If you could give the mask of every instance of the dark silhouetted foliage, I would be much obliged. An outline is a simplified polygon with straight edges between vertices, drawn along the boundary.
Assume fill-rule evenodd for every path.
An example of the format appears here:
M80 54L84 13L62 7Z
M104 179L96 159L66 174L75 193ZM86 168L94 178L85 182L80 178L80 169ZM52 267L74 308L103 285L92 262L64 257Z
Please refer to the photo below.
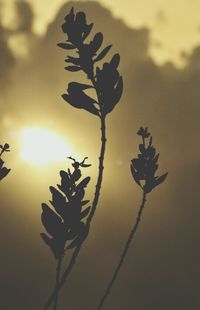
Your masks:
M152 137L147 128L141 127L137 133L142 138L142 142L139 146L140 154L139 152L138 157L131 160L131 172L136 183L142 188L143 194L142 202L137 215L136 220L126 242L118 264L106 289L104 294L101 299L97 309L98 310L102 309L111 291L115 281L123 264L131 243L139 226L139 225L145 205L147 194L151 192L154 188L163 182L166 178L168 173L166 173L159 177L154 175L158 168L158 160L159 154L156 154L156 150L152 144Z
M0 151L1 149L0 154L0 181L8 175L8 173L12 170L10 169L9 169L3 166L4 164L4 162L1 157L2 156L4 152L10 152L9 145L10 144L5 143L7 144L1 145L0 146Z
M99 118L101 122L101 148L99 158L99 170L94 197L91 208L83 211L82 216L88 216L86 221L87 225L86 227L79 223L78 228L76 227L75 232L80 229L85 231L83 234L84 237L75 236L75 238L69 247L75 249L68 266L62 276L61 280L57 282L55 290L46 303L43 309L48 309L52 302L54 302L54 310L56 309L58 292L61 289L75 264L85 237L89 231L91 222L95 213L98 204L103 176L104 165L103 166L106 143L106 115L112 111L121 98L123 90L123 81L117 69L119 65L120 59L119 54L115 54L112 58L110 62L103 63L102 68L96 65L100 60L101 62L111 49L111 45L102 48L103 40L103 34L100 32L96 33L90 41L86 40L92 31L93 24L87 24L85 13L81 12L75 13L73 7L69 14L65 17L65 21L62 27L63 32L67 35L67 39L64 43L59 43L58 46L67 51L75 54L67 55L65 61L68 65L64 68L68 71L73 72L83 71L89 81L87 85L74 81L69 83L67 89L67 93L62 95L63 99L72 106L79 109L83 109ZM60 244L56 240L57 236L52 236L53 240L43 236L44 241L52 246L52 241L59 245L55 252L55 246L53 252L56 257L63 255L63 244L67 237L63 235L62 228L59 236ZM54 220L56 227L61 227L65 218L60 221L54 215ZM92 97L86 92L93 89L94 97ZM57 270L57 280L59 280L60 261ZM61 218L62 215L56 210ZM60 235L64 236L61 239ZM80 219L80 212L78 217Z
M66 43L59 43L58 46L66 50L74 50L76 53L75 57L67 55L66 61L69 65L65 69L69 71L74 72L82 70L91 82L91 85L87 85L73 82L69 83L67 93L62 96L68 103L77 108L84 109L87 111L100 117L104 117L111 112L120 99L123 91L123 81L117 69L119 65L120 59L119 54L115 54L109 63L104 63L102 68L95 67L95 64L103 59L108 53L112 45L106 47L101 49L103 42L103 34L99 32L95 34L92 40L88 43L85 42L92 30L93 24L87 24L85 13L81 12L75 14L73 7L70 13L65 18L65 22L62 26L63 32L67 34L67 39ZM91 88L95 88L97 94L97 98L93 98L85 94L85 90Z
M79 163L74 160L73 166L74 170L72 173L68 168L68 172L60 170L61 184L56 187L51 186L50 191L52 195L52 199L50 202L54 210L44 203L42 205L42 217L41 215L42 222L48 234L42 233L41 236L44 241L50 248L56 259L62 258L66 250L77 247L85 238L88 232L87 227L84 221L90 211L90 207L85 207L89 201L84 199L85 193L85 189L90 181L90 177L87 177L81 180L81 172L80 167L85 167L90 166L83 163ZM66 242L69 243L66 248Z
M137 134L142 137L142 142L139 146L140 153L139 153L137 158L133 159L131 162L131 169L132 175L136 183L147 193L151 192L154 188L163 182L166 178L168 173L166 173L159 177L154 175L156 172L158 168L158 162L159 154L156 154L156 151L152 144L152 138L150 134L146 128L141 127ZM144 182L143 186L142 182ZM149 142L148 140L149 137Z

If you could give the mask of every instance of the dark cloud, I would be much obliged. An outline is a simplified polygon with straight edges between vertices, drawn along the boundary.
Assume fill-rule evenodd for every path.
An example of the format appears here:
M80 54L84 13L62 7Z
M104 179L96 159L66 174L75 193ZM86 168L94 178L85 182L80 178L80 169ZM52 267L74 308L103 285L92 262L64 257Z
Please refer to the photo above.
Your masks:
M16 8L17 20L17 31L20 32L31 32L32 30L32 26L34 15L31 6L28 2L24 1L17 1L15 4Z
M160 154L160 165L162 172L169 171L168 179L162 186L149 196L141 225L124 267L109 299L104 309L171 310L198 310L200 305L199 292L199 262L200 254L199 245L200 239L198 186L199 182L199 155L200 75L200 47L196 47L188 57L185 68L179 69L169 62L159 67L149 55L150 32L147 28L131 29L121 20L113 18L112 13L96 3L69 2L60 9L55 19L49 26L45 37L37 41L31 52L29 61L19 63L15 70L15 84L9 87L7 98L9 105L8 112L18 117L21 122L35 116L41 124L47 119L53 121L53 129L61 127L69 138L80 146L83 140L91 141L83 152L89 156L94 150L98 153L96 142L99 137L97 122L85 113L74 109L64 103L60 96L65 90L67 82L80 75L69 75L63 70L65 54L55 45L65 38L60 28L73 3L75 9L86 11L88 20L95 23L95 30L104 32L105 44L113 43L113 52L119 52L121 56L121 71L124 78L125 89L122 101L108 119L108 144L105 165L105 175L100 204L88 239L83 249L73 273L61 296L60 309L68 307L72 310L85 309L94 309L113 269L135 217L141 194L132 181L129 170L130 159L137 154L138 138L135 133L140 125L148 126L153 135L155 144ZM39 238L40 226L40 204L43 199L49 200L48 185L57 183L57 177L53 178L48 175L48 179L37 185L37 173L22 172L24 176L21 180L21 167L14 169L10 177L11 187L8 178L1 188L1 195L6 192L8 197L3 196L4 206L1 210L2 227L1 240L3 286L2 309L39 309L52 288L54 281L54 260ZM4 60L9 53L8 47L3 55ZM13 67L8 65L5 70L9 70ZM116 166L117 161L121 161L121 165ZM28 179L28 189L24 191ZM97 160L98 155L92 159Z
M5 30L1 24L1 20L0 22L0 83L1 91L3 91L5 86L7 85L10 79L10 75L12 71L15 64L15 59L8 45L7 40L7 33L6 28Z

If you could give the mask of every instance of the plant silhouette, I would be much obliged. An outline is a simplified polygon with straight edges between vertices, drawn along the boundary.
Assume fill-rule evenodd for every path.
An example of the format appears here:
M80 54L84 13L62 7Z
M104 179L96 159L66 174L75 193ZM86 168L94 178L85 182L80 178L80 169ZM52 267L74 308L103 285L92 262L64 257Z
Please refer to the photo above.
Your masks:
M120 271L123 264L131 243L139 226L144 208L147 196L154 188L162 183L166 178L168 173L166 173L161 176L157 176L155 175L158 168L158 162L159 154L156 154L156 150L152 144L152 137L148 131L147 127L145 128L141 127L137 133L142 138L142 142L139 146L139 152L138 157L131 160L131 172L134 180L141 188L143 193L142 202L137 215L136 220L126 242L118 264L108 285L103 296L102 297L98 306L96 309L99 310L103 308L104 304L110 293Z
M103 43L103 34L100 32L96 33L91 41L87 41L93 27L93 24L87 24L85 12L74 12L74 8L72 8L69 14L65 17L65 21L62 27L63 32L67 35L67 40L63 43L59 43L58 46L69 52L74 52L73 56L67 54L66 62L68 65L64 68L68 71L75 72L82 71L86 76L89 81L88 84L84 84L73 81L68 84L67 92L61 96L64 100L75 108L82 109L94 115L100 119L101 127L101 146L99 158L99 169L94 197L86 222L87 232L89 232L91 222L95 213L98 203L103 177L104 164L103 166L106 143L106 117L114 108L121 98L123 90L123 81L117 69L120 62L120 58L119 54L115 54L112 58L110 62L103 63L102 67L97 66L98 62L103 60L110 50L112 45L107 46L99 51ZM57 283L56 288L48 300L45 304L44 309L48 309L52 302L56 300L59 291L64 284L76 262L78 256L83 242L85 238L81 238L79 243L76 246L73 254L69 263L61 278ZM93 89L94 97L89 96L86 92Z
M84 221L90 212L90 206L84 207L88 204L89 200L84 200L85 190L90 180L89 176L81 180L81 167L88 167L92 165L85 164L86 157L81 163L70 157L73 161L72 165L74 170L72 172L68 168L68 172L60 170L61 184L56 187L51 186L50 191L52 195L52 199L50 202L53 209L49 207L46 203L42 203L42 213L41 220L48 234L44 233L40 233L43 240L50 248L57 262L57 269L55 290L56 292L53 309L57 309L58 295L58 291L57 287L59 282L62 262L64 256L67 250L75 248L81 244L88 234L88 227Z
M9 145L10 144L5 143L4 145L0 145L0 181L8 175L8 173L12 170L10 169L9 169L3 166L5 162L1 159L3 158L1 158L4 152L10 152Z

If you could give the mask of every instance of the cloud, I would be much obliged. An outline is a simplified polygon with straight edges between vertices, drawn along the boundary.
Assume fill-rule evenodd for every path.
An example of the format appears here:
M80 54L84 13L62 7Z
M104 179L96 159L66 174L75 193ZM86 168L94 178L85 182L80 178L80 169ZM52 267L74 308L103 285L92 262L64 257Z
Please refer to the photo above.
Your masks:
M3 87L7 86L7 82L8 83L10 79L10 75L15 64L15 58L14 58L10 49L7 42L7 32L3 27L0 21L0 86Z
M17 25L18 23L17 30L19 32L31 32L32 30L32 25L34 16L31 5L28 2L24 1L17 1L15 4L16 8L17 18Z

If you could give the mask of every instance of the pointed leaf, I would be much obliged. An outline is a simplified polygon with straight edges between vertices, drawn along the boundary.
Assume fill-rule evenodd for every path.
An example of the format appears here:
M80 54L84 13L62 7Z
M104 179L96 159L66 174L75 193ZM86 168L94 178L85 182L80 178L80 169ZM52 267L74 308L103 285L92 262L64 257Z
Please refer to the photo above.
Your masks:
M94 86L92 85L81 83L75 82L71 82L70 84L70 88L67 89L70 90L73 88L74 88L78 89L83 90L94 88ZM95 102L95 100L92 101Z
M83 41L88 37L93 27L93 23L89 24L91 25L87 25L87 29L85 31L83 35Z
M60 190L65 194L68 200L70 199L71 189L72 184L69 174L65 171L61 170L60 172L61 180L61 185L57 185Z
M71 50L77 48L71 44L67 43L59 43L56 45L63 49L67 50Z
M63 69L70 71L71 72L76 72L81 70L81 67L75 66L68 66Z
M113 67L117 68L119 64L120 60L120 55L119 54L115 54L112 59L110 63Z
M74 64L75 65L80 66L80 59L78 58L73 57L69 56L67 57L69 58L65 59L65 62Z
M131 171L133 178L138 185L141 186L140 181L139 175L136 171L133 166L133 164L131 164L130 169L131 167Z
M106 47L106 49L105 47L101 53L100 51L100 53L94 60L94 62L97 62L103 59L107 54L112 46L113 45L110 45Z
M122 95L123 89L123 82L122 77L120 77L117 85L114 91L113 90L113 95L111 100L110 100L108 105L105 106L106 113L108 113L112 112L112 111L116 105L119 101Z
M81 219L85 218L85 216L86 218L89 213L91 208L92 207L87 207L84 211L81 212Z
M87 177L83 179L76 187L76 192L80 190L81 189L85 189L83 188L87 187L88 183L89 183L91 178L89 177Z
M62 227L62 222L60 217L51 209L44 203L43 202L42 207L43 211L41 216L42 222L44 226L48 233L52 236L57 236L61 234L63 226Z
M4 167L0 169L0 180L1 180L6 177L11 170L12 169L6 169L8 168Z
M168 174L168 172L166 173L161 176L156 178L155 182L156 186L157 186L164 182Z
M0 158L0 168L2 168L4 163L5 162L1 159L3 158Z
M86 205L89 201L90 200L85 200L81 202L82 207L83 206Z
M85 190L84 189L80 189L79 191L75 193L72 197L73 198L73 202L81 202L84 197L85 194Z
M60 191L59 191L55 188L51 186L50 189L50 190L52 194L52 201L50 201L50 202L55 209L57 213L63 217L65 213L67 206L66 200L64 196L62 195Z
M77 247L82 244L82 243L86 238L88 234L89 230L89 226L81 222L80 229L77 239L76 237L73 242L67 247L67 249L71 249Z
M101 46L103 41L103 34L100 32L99 32L95 34L93 41L90 42L90 46L94 54L95 53L96 53Z

